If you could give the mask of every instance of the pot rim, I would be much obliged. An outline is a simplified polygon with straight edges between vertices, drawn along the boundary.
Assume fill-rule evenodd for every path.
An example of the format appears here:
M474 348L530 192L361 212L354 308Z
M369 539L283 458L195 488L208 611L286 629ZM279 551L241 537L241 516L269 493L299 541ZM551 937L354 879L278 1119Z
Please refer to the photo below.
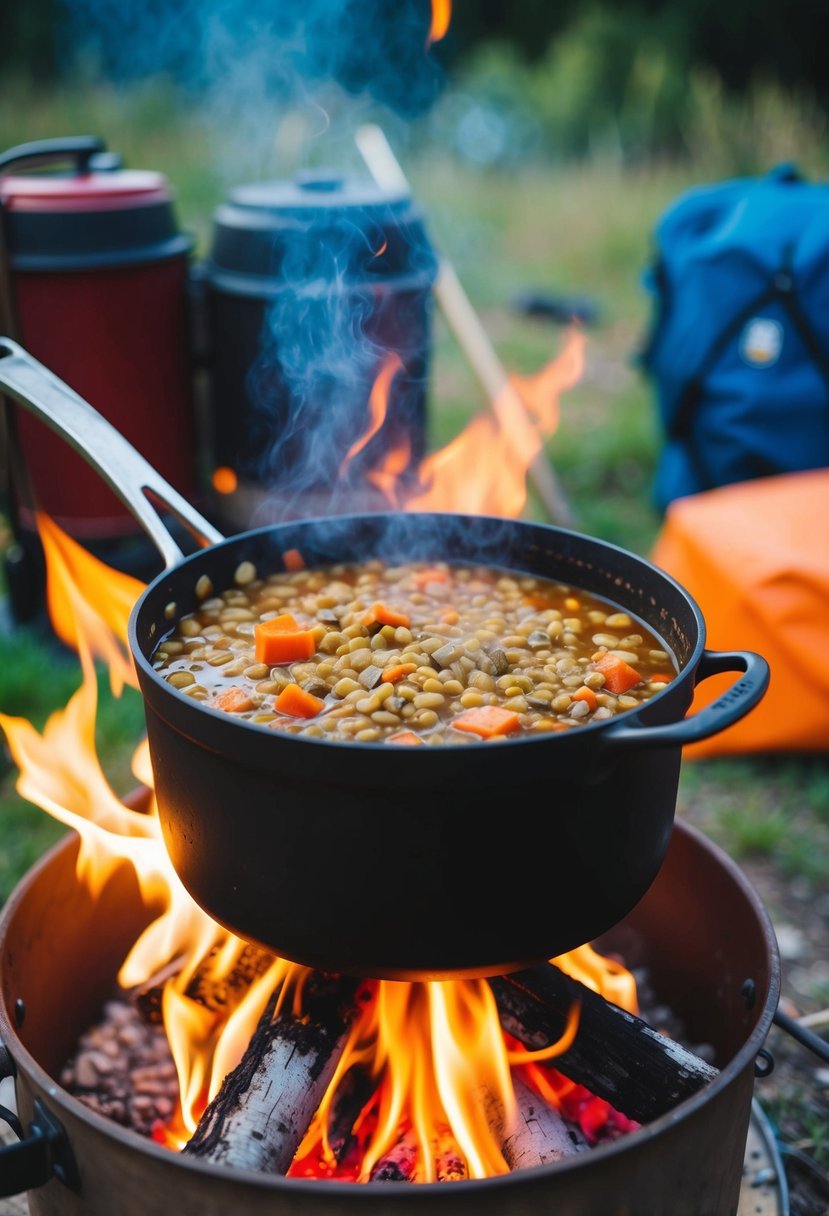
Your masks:
M423 520L422 529L444 525L462 530L465 522L495 531L518 528L529 536L535 531L565 539L566 543L589 546L633 565L644 577L660 579L684 602L693 620L696 635L691 653L671 683L636 709L627 710L610 718L578 726L574 731L507 737L498 741L498 748L521 748L543 744L560 748L572 743L571 735L586 740L613 727L622 719L631 724L636 716L668 698L675 698L678 687L691 683L706 645L706 628L702 611L693 596L672 576L642 556L588 534L543 523L490 516L443 512L379 512L289 521L249 530L186 556L182 561L160 573L142 592L129 615L128 633L130 650L143 679L156 689L162 704L173 710L176 722L170 724L197 739L201 735L199 724L213 723L213 731L228 731L255 746L254 740L271 738L272 744L261 744L262 748L294 745L352 753L361 751L388 754L390 749L383 741L363 742L307 737L269 730L266 725L235 718L229 721L227 713L178 694L153 668L138 637L138 622L148 603L172 575L177 578L189 567L209 566L210 558L233 547L245 548L270 535L277 536L283 531L294 541L294 533L336 528L359 529L361 524L382 527L402 518ZM437 753L474 754L476 743L447 741L434 749L393 748L400 765L437 764ZM459 564L496 564L481 556L441 558ZM635 608L620 602L619 606L639 618ZM504 565L501 570L520 571L518 566ZM153 710L167 719L156 701ZM671 721L679 721L682 715L674 715ZM288 541L287 548L297 547Z
M780 957L772 922L758 894L741 869L721 848L693 826L676 820L674 830L686 836L724 870L739 889L759 922L765 941L769 963L769 981L760 1016L745 1042L709 1085L683 1101L666 1114L619 1139L557 1162L484 1179L468 1179L452 1183L452 1190L471 1191L484 1185L517 1188L523 1183L531 1185L544 1176L589 1168L589 1164L623 1153L632 1143L654 1138L705 1106L714 1094L730 1085L757 1055L768 1034L780 995ZM275 1176L187 1157L163 1147L89 1109L53 1079L17 1037L0 988L0 1043L6 1046L18 1072L23 1071L56 1106L88 1126L93 1132L117 1140L123 1147L138 1149L171 1168L194 1170L207 1178L229 1180L264 1190L306 1193L309 1188L321 1188L320 1196L354 1196L355 1185L366 1187L366 1203L383 1204L385 1195L406 1196L416 1203L421 1193L425 1202L439 1183L388 1182L377 1188L358 1183L321 1179L306 1179ZM0 949L2 953L8 928L30 887L37 882L62 853L77 845L77 837L71 832L42 856L19 881L0 913Z

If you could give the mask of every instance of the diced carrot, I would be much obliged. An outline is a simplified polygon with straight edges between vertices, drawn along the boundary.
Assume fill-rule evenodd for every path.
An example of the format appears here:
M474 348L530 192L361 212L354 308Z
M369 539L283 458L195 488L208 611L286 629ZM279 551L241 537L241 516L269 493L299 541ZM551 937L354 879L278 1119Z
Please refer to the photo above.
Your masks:
M424 741L411 731L402 731L394 735L387 737L386 742L401 745L422 745Z
M441 618L444 623L451 625L457 624L460 619L459 613L455 609L449 608L442 611Z
M648 681L654 683L656 682L669 683L675 678L675 672L660 672L648 676Z
M418 669L416 663L403 663L386 668L381 677L381 682L390 683L395 683Z
M598 706L598 701L595 692L587 686L583 686L571 694L571 699L586 701L591 712L595 710Z
M452 728L476 734L485 739L512 733L522 728L518 713L495 706L480 706L468 710L452 720Z
M257 662L273 665L279 665L310 658L316 650L316 638L311 630L288 629L276 627L279 617L273 620L262 622L256 625L254 632L255 638L255 657Z
M608 652L603 652L593 659L594 669L605 676L605 689L614 694L621 694L627 691L639 683L641 679L640 675L633 667L623 660Z
M275 708L277 712L295 717L308 718L316 716L324 708L324 702L320 699L304 690L298 684L292 683L284 688L275 701Z
M249 695L243 689L236 687L231 687L218 693L212 701L213 707L231 713L239 713L254 709L256 705Z
M417 588L422 591L429 583L447 583L450 579L447 571L436 568L428 568L416 573L414 577L414 581Z
M553 606L548 596L537 594L532 594L524 596L524 603L539 611L545 610Z
M300 551L294 548L286 551L282 554L282 558L285 569L290 572L297 572L306 568L305 562Z
M300 626L292 614L286 613L275 617L266 622L269 632L293 632L299 630Z
M378 601L365 617L363 624L370 625L376 623L383 625L389 625L396 628L402 626L407 627L410 623L410 619L406 614L397 611Z

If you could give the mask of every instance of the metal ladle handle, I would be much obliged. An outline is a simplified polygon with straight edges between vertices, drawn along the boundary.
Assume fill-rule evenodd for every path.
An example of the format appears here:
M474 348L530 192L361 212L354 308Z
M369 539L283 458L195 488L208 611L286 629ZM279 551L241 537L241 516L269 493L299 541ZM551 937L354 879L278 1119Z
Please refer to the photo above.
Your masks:
M223 541L224 537L172 487L108 421L67 385L12 340L0 337L0 387L17 402L53 429L93 467L125 505L155 544L167 567L178 564L184 555L167 529L155 504L165 507L189 530L199 544L206 547Z

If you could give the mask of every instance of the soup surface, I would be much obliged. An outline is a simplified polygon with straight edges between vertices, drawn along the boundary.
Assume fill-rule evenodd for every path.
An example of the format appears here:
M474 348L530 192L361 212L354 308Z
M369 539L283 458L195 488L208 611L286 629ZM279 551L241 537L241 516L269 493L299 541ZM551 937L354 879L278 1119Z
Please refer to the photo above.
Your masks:
M464 744L569 730L639 706L664 688L678 673L661 640L639 621L607 601L572 587L512 571L469 565L411 563L396 565L373 562L260 576L250 561L239 564L233 587L217 595L204 575L199 583L200 610L182 619L157 647L152 660L160 675L182 694L264 727L314 738L405 745Z

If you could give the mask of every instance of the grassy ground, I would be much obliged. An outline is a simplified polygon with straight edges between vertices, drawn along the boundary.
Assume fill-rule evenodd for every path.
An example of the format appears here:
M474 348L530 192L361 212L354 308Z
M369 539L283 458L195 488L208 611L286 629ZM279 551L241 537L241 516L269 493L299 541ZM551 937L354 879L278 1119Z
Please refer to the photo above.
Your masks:
M649 257L649 234L663 207L687 186L707 179L704 165L643 165L625 170L614 164L592 163L570 168L529 166L504 174L474 170L435 155L407 165L435 241L453 261L505 364L526 374L542 366L561 346L561 331L548 323L520 316L509 306L518 293L532 289L587 297L595 303L601 320L589 333L587 368L582 384L563 399L559 430L549 443L549 452L581 529L646 555L661 524L648 496L659 437L649 390L632 364L650 312L638 278ZM809 1012L829 1006L829 896L829 770L825 758L768 758L686 764L681 785L679 813L702 827L745 866L771 911L784 943L784 994L795 1012ZM169 98L151 92L133 96L69 93L61 100L23 100L12 91L0 92L0 146L60 132L98 131L135 166L158 168L176 185L181 223L197 232L204 250L211 212L231 183L216 167L214 137L195 117L169 122ZM0 639L0 709L37 718L63 703L78 677L73 661L39 635L19 631ZM782 1078L760 1086L787 1137L822 1170L829 1166L829 1151L819 1123L826 1105L812 1058L779 1043L785 1062ZM443 323L437 320L430 414L431 444L436 447L452 437L480 405L475 384ZM57 833L44 814L23 803L13 792L13 774L8 768L0 784L0 899ZM133 698L126 707L106 701L101 742L105 763L119 789L129 784L127 757L140 733L140 707ZM237 181L256 176L241 152ZM801 1212L811 1212L805 1189ZM527 513L539 515L538 503L530 503Z

